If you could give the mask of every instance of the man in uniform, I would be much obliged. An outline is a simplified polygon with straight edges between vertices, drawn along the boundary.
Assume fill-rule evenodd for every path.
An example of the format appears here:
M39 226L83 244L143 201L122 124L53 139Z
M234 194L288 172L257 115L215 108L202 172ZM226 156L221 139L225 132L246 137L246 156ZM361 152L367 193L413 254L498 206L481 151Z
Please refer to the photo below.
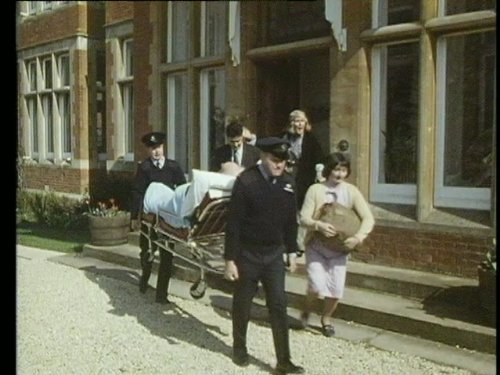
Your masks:
M290 359L289 338L289 331L287 315L287 301L285 291L285 278L286 266L283 255L286 251L287 264L291 272L295 271L296 265L295 260L297 249L297 210L292 178L284 173L289 147L288 141L274 137L257 140L257 145L261 150L261 163L248 168L237 177L232 191L225 234L225 278L235 282L232 309L233 339L233 362L240 366L248 366L249 360L246 345L246 337L252 301L260 281L264 288L270 319L277 361L276 372L280 374L292 373L297 374L304 373L304 369L293 364Z
M227 125L225 131L229 143L222 146L216 149L210 166L211 171L217 171L221 169L221 165L227 162L233 162L240 166L246 168L256 164L260 157L260 153L258 148L246 142L244 135L244 127L240 121L234 120Z
M144 195L148 187L151 182L160 182L173 189L177 186L186 183L185 175L179 165L176 161L164 158L164 144L166 137L165 133L159 132L153 132L143 135L142 141L149 151L150 155L148 158L138 165L136 174L132 188L132 206L131 210L132 230L138 230L140 226L138 219L140 211L142 213ZM173 254L160 248L160 260L156 292L156 302L163 304L169 303L167 296L169 281L172 273L173 263ZM148 249L148 240L142 233L140 236L140 256L142 272L139 285L139 289L141 293L145 293L148 287L148 282L152 268L152 261L149 256Z

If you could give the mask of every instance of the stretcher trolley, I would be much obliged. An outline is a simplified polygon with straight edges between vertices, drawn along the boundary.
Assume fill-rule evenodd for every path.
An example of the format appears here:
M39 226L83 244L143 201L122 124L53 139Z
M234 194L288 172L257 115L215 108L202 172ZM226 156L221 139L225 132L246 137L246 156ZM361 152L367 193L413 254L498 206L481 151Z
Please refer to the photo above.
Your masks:
M230 192L214 189L210 189L196 209L191 219L191 226L187 228L177 228L168 223L161 217L169 214L165 212L161 214L141 214L141 234L147 238L149 250L149 261L153 261L159 248L172 253L174 257L179 257L199 270L199 279L190 287L190 293L193 298L198 299L204 296L207 286L205 273L210 272L223 275L225 263L223 258L224 248L224 235L228 206L230 198Z

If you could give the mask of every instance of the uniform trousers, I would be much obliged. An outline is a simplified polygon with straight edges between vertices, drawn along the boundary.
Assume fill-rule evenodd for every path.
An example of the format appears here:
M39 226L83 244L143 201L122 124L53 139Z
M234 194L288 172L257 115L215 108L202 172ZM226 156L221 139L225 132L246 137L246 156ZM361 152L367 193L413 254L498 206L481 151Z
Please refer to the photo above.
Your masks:
M258 289L258 283L261 282L265 293L266 303L269 313L274 345L278 363L285 363L290 360L289 337L287 311L287 298L285 292L285 266L283 258L283 247L275 245L271 246L250 245L242 244L240 255L235 261L239 274L239 278L236 282L234 291L232 309L233 339L233 349L235 354L247 354L246 337L252 301Z
M161 248L159 251L160 256L156 292L156 300L162 300L167 299L169 283L172 274L173 264L173 254ZM149 246L149 242L146 236L145 237L141 232L139 244L141 250L140 253L140 257L142 272L142 278L146 284L150 277L153 263L150 259ZM156 240L154 231L150 236L152 241ZM148 227L142 225L142 231L146 232ZM158 247L153 243L151 244L153 251Z

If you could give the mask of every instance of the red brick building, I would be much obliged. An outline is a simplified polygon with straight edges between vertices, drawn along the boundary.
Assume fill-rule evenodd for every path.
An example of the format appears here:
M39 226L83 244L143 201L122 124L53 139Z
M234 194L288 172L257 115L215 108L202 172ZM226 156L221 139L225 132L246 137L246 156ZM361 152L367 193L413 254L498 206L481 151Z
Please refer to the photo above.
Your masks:
M243 116L248 127L260 136L272 135L283 129L290 111L299 107L307 112L324 151L338 151L340 141L345 140L354 171L349 180L358 185L370 202L378 225L355 258L374 263L475 277L476 267L495 233L496 219L495 69L496 53L496 6L494 0L459 1L320 0L287 2L18 2L18 53L20 150L24 160L27 188L42 190L47 189L73 194L111 194L126 190L138 162L147 155L139 140L143 133L156 129L168 133L167 155L179 161L184 170L207 168L211 152L224 141L224 117Z

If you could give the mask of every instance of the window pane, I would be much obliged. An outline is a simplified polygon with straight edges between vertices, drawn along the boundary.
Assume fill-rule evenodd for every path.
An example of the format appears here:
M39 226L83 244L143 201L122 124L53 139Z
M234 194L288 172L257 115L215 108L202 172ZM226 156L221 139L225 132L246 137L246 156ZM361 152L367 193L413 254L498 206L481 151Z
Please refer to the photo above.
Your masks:
M37 112L36 97L28 98L28 108L30 125L31 133L31 139L32 153L37 155L38 151L38 131Z
M470 12L484 10L496 10L496 0L441 0L445 2L445 15L449 15Z
M383 151L383 162L381 161L379 173L379 182L394 184L416 184L416 163L418 112L419 72L419 43L409 43L384 47L387 55L387 61L385 103L385 122L382 118L379 150Z
M52 95L44 95L42 98L43 108L43 112L45 124L46 135L47 153L54 153L54 130L53 126L52 103Z
M47 59L43 61L43 65L44 83L44 88L47 89L51 89L52 87L52 63L51 59Z
M446 87L444 170L443 180L444 186L467 187L491 187L494 108L495 82L496 36L494 32L448 37L446 41Z
M103 92L98 92L97 95L97 147L98 153L106 153L106 131L105 110L105 103L104 96Z
M168 92L169 96L169 110L174 112L169 114L168 123L168 127L173 127L174 141L176 143L169 143L169 147L173 147L175 151L173 157L178 162L185 173L189 170L188 145L187 101L187 74L177 74L169 77L169 88ZM172 131L167 132L172 136Z
M37 9L37 5L38 1L28 1L28 13L31 14L35 14Z
M377 27L402 23L415 22L420 20L420 2L412 0L379 0L378 17L378 19L376 23Z
M59 95L59 106L61 122L63 135L63 153L67 154L71 152L71 125L70 108L69 93L63 93Z
M211 2L206 1L205 29L205 37L203 41L205 46L204 55L207 56L212 56L223 55L225 50L225 45L227 33L227 3L219 1Z
M36 61L32 61L28 63L28 67L27 72L28 70L29 91L32 92L36 91L36 81L37 77L36 72Z
M132 84L128 84L123 86L123 102L125 133L125 144L127 153L134 153L134 124L133 93L133 89Z
M209 156L208 160L212 160L215 149L225 144L225 78L223 69L213 70L208 72L208 78L207 82L208 86L206 89L208 94L208 111L209 118L207 122L209 125Z
M179 1L181 2L172 2L172 39L170 42L172 50L172 61L183 61L188 58L189 36L189 2Z
M124 52L123 50L124 56L124 68L125 76L128 77L133 76L133 58L132 54L133 50L133 42L132 40L128 40L124 42Z
M69 57L68 55L64 55L59 57L59 71L60 83L62 87L71 85L70 84L69 65Z

